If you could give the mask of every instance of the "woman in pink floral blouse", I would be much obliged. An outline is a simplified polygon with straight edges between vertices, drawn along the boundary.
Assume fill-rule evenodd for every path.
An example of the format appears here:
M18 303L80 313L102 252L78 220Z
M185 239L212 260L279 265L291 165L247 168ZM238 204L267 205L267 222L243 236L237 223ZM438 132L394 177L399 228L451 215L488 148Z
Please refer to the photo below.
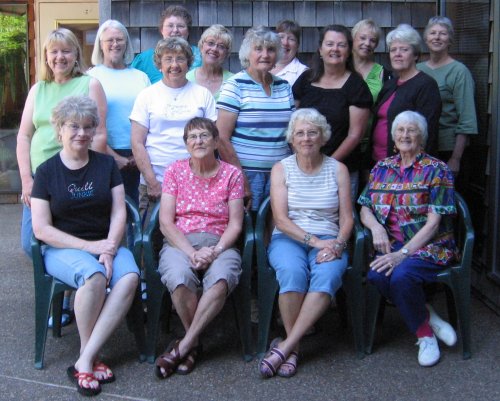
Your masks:
M392 138L398 153L394 156L379 161L371 172L369 181L358 201L362 206L360 215L362 222L371 232L376 254L366 278L377 287L381 294L395 304L410 330L417 335L419 350L418 360L421 366L432 366L439 361L440 353L436 337L449 346L455 345L457 337L451 325L441 319L426 301L422 284L435 281L438 273L450 264L457 255L450 216L456 213L454 198L453 175L445 163L423 152L427 138L427 121L421 114L411 111L404 111L396 116L392 125Z
M160 228L167 241L160 253L159 272L171 295L172 301L186 331L184 338L173 342L166 352L156 359L155 373L160 378L169 377L172 373L187 374L193 370L198 354L200 334L221 310L229 293L237 286L241 272L241 260L239 252L232 248L240 233L244 216L243 197L243 178L240 169L216 159L214 153L218 146L219 136L215 123L209 119L196 117L188 122L184 130L184 141L191 158L171 163L164 175L160 211Z

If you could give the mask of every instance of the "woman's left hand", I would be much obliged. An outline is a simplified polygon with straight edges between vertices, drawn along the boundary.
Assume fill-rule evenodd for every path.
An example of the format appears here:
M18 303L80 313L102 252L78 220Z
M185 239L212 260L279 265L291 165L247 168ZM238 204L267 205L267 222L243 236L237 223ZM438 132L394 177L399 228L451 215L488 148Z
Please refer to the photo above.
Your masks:
M325 248L320 249L318 253L317 254L316 261L318 264L326 262L329 262L339 257L336 251L333 249L329 247L325 247Z
M206 270L213 261L215 260L216 256L214 250L210 247L203 247L193 252L190 257L192 265L195 270Z
M386 277L387 276L391 275L394 269L402 262L405 257L402 253L398 251L399 252L393 252L379 256L374 259L370 265L371 269L379 273L385 272Z
M106 272L106 279L108 285L110 281L112 276L113 270L113 264L114 256L106 253L107 254L101 254L99 257L99 262L104 265Z

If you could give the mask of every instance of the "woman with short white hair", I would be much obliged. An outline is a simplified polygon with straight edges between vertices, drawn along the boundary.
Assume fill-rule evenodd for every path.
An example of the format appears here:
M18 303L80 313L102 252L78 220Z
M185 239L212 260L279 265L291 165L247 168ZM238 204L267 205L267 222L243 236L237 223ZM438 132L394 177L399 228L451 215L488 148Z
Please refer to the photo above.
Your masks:
M217 104L218 112L217 124L220 134L220 144L219 151L223 160L243 169L245 173L245 195L248 199L247 207L256 212L262 202L270 193L270 171L274 164L290 154L290 150L286 141L285 132L291 113L295 110L292 92L288 82L271 74L273 68L280 59L282 54L281 41L279 36L266 27L261 26L248 29L239 51L240 62L244 70L234 75L224 84Z
M429 76L416 68L416 63L421 53L421 39L419 33L408 24L401 24L387 35L386 40L392 68L397 78L386 81L381 90L374 108L374 118L371 138L372 144L372 161L375 162L395 154L394 142L391 136L391 128L394 118L403 111L408 110L416 111L424 116L427 121L429 136L426 147L427 154L435 155L437 151L437 143L439 120L441 113L441 100L437 83Z

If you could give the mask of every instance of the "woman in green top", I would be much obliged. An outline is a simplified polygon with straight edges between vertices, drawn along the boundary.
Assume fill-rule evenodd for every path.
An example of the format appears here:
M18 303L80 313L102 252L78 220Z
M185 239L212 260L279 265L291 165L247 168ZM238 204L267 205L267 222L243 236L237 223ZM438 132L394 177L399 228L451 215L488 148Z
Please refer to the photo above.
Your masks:
M69 29L60 28L51 32L44 43L41 57L39 81L31 88L26 101L17 138L17 145L16 152L22 184L22 194L21 198L24 205L21 233L21 240L23 249L31 258L31 248L30 243L32 234L31 219L31 192L33 184L33 176L38 166L61 150L61 145L58 141L51 123L51 117L52 109L64 98L71 95L87 95L97 103L101 122L96 129L96 134L93 141L92 148L103 153L106 151L106 113L107 109L106 98L102 87L98 80L83 74L86 69L83 63L82 56L82 51L76 37Z
M190 81L194 82L208 89L217 101L219 96L222 85L233 74L229 71L223 69L223 64L231 52L232 42L232 34L227 28L219 24L215 24L206 29L199 40L198 47L201 53L202 65L191 70L187 73L186 78Z
M463 153L467 144L469 135L474 135L478 133L474 96L474 82L471 74L467 67L449 55L449 50L454 40L454 30L451 22L447 17L435 16L430 19L424 31L424 39L431 55L428 61L417 64L417 68L437 80L442 101L442 112L439 120L438 153L440 159L446 162L451 170L456 176L460 170L460 164Z

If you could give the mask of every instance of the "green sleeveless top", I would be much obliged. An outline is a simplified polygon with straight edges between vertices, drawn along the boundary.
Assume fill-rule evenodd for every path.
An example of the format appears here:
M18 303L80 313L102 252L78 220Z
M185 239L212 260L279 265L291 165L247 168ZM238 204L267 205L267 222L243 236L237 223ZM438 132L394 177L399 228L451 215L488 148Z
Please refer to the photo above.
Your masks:
M376 101L379 93L383 85L383 81L381 77L383 69L382 65L375 63L365 80L373 97L374 104Z
M30 156L32 172L35 173L38 166L61 150L61 144L57 141L55 133L50 121L53 108L65 97L79 95L88 95L91 76L83 75L72 79L62 84L54 82L40 81L37 84L35 99L34 103L33 122L35 130L31 143L30 152Z

